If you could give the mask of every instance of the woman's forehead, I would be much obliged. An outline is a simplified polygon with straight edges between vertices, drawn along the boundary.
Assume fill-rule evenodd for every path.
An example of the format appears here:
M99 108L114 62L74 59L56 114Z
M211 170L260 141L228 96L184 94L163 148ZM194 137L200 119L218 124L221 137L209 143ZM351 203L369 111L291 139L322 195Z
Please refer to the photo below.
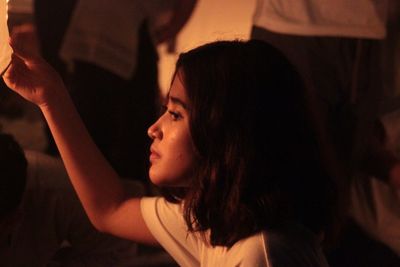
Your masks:
M186 94L186 89L183 84L181 76L181 75L176 74L174 78L167 96L168 101L175 102L177 102L187 107L188 103L187 92Z

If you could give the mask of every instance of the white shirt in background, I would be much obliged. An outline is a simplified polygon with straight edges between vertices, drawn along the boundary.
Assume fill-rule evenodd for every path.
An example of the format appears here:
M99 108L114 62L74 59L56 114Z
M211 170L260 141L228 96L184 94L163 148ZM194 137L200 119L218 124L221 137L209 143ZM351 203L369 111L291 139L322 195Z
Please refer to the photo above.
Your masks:
M275 32L286 34L312 36L328 36L381 39L385 37L386 33L386 24L388 13L388 0L257 0L256 9L253 18L253 25Z

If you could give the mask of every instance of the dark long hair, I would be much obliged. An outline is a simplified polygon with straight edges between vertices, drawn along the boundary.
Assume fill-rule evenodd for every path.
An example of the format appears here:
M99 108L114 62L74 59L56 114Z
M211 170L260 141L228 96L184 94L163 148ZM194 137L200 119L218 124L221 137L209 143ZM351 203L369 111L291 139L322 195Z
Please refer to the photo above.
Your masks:
M184 207L184 216L190 231L197 231L203 233L210 231L209 242L213 245L231 246L239 240L260 231L280 227L283 223L290 222L300 223L316 233L324 230L330 219L334 188L320 161L315 133L309 119L305 98L305 91L302 81L294 68L279 51L264 42L252 40L247 42L237 41L221 41L205 45L180 55L177 62L175 75L182 75L183 81L190 104L190 130L199 158L194 177L189 187L174 196L183 199Z

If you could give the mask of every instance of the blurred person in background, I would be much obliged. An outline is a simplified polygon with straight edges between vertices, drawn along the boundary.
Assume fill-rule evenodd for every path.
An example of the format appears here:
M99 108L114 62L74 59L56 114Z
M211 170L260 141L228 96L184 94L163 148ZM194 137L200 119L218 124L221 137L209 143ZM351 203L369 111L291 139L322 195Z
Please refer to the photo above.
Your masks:
M11 135L0 133L0 174L2 182L0 188L0 265L5 267L26 266L55 266L69 266L73 267L84 266L131 266L139 256L136 243L98 232L90 223L71 185L61 160L39 152L29 151L24 151ZM143 188L139 183L131 181L128 187L130 194L139 195L143 194Z

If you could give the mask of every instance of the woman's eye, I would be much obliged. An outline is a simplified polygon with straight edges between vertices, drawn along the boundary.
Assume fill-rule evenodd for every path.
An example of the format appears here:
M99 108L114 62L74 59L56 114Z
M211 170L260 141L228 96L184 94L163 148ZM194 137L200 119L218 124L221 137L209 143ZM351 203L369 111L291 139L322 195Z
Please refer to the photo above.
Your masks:
M183 117L181 115L180 113L169 110L168 111L168 112L173 120L177 120Z

